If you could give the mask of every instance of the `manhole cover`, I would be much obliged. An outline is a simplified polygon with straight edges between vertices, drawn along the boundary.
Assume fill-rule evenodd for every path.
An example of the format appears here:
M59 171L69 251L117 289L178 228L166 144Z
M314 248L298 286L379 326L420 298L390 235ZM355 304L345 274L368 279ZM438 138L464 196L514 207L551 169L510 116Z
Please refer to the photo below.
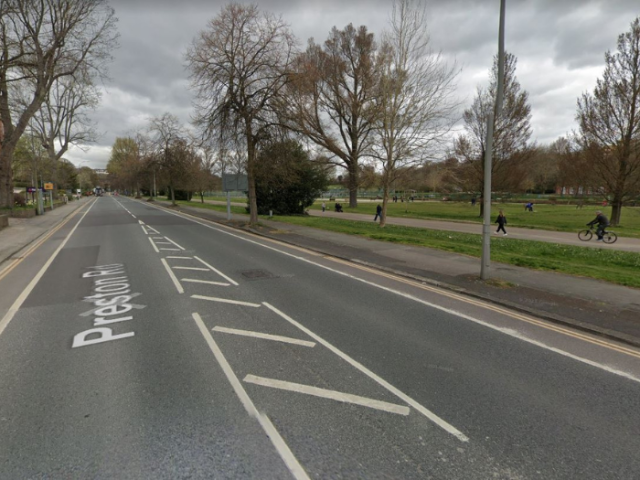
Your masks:
M248 270L250 271L245 271L241 272L242 275L247 278L252 279L260 279L275 278L275 276L269 272L264 270Z

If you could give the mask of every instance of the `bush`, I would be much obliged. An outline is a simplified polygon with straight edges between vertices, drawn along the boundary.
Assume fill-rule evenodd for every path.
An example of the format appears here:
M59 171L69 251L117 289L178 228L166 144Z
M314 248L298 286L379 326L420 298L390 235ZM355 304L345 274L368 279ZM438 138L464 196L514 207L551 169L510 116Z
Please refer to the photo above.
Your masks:
M21 193L14 193L14 205L21 207L25 207L26 205L26 201L25 196Z

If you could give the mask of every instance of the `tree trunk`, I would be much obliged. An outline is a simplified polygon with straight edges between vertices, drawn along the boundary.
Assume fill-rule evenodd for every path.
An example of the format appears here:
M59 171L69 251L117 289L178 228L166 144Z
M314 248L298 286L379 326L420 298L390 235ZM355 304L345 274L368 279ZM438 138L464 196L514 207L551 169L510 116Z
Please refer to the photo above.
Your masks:
M250 220L250 226L256 226L258 222L256 193L255 182L255 176L254 167L255 163L256 147L252 132L250 121L247 121L246 137L247 139L247 176L248 180Z
M358 182L358 167L357 162L352 161L349 165L348 174L349 172L349 180L348 184L349 194L349 208L357 208Z
M170 187L172 206L176 206L175 197L175 190L172 182L170 182Z
M612 211L610 221L611 225L619 225L620 221L622 208L623 204L621 197L615 194L612 204Z
M0 152L0 208L13 208L13 191L11 161L11 157L9 149L3 149Z
M204 193L202 190L200 193L201 199L201 203L204 204Z
M388 175L386 179L383 175L383 200L382 211L380 221L380 228L384 227L386 224L386 218L387 208L388 202L389 182Z

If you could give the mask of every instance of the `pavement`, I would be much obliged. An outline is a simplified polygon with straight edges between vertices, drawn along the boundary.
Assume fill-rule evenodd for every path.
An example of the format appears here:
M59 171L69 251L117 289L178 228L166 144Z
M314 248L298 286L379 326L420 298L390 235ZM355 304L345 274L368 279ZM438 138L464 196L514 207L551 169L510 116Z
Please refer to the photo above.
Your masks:
M257 228L248 228L248 216L234 214L231 221L226 221L226 213L181 206L177 210L194 216L248 230L263 236L416 280L487 301L560 324L640 347L640 290L616 285L596 280L551 272L533 270L492 262L491 280L487 282L480 280L480 259L421 247L400 245L268 220L262 220ZM0 265L61 221L87 201L83 200L69 204L43 216L12 223L10 227L0 231ZM575 242L562 232L545 232L511 228L508 233L515 238L532 239L557 242L556 237ZM450 230L454 226L475 229L474 234L480 227L475 224L462 224L451 222L436 222L408 219L388 218L388 223L399 221L410 221L409 225ZM632 252L640 242L634 239L620 239L617 244ZM343 218L356 215L325 212L327 216L339 215ZM168 207L168 202L155 201L156 205ZM358 219L373 220L367 216L360 215ZM588 245L578 241L578 245Z
M0 266L6 261L20 256L21 251L34 242L51 231L54 227L60 223L79 208L87 203L91 197L81 197L80 201L72 201L64 205L57 206L52 210L47 212L43 215L30 218L9 218L9 227L0 230Z

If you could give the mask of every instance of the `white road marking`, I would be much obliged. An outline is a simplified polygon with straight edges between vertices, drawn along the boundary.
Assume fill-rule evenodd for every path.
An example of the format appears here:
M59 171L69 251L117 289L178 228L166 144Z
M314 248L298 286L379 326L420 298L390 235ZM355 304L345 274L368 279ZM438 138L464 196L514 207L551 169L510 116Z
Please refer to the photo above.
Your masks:
M163 257L161 260L167 271L169 275L177 289L180 294L184 293L184 289L183 288L179 281L172 271L167 262Z
M468 442L469 438L453 426L444 420L392 385L334 346L270 304L263 302L265 306L293 325L330 350L358 370L363 373L412 407L434 423L463 442Z
M156 236L154 237L150 237L153 238L155 240L160 240L164 238L165 237L160 236Z
M89 212L95 203L95 198L89 207L59 246L27 286L17 298L7 312L0 322L0 335L2 334L29 295L43 276L55 259L61 250L63 249L82 221Z
M174 256L168 256L165 258L172 259L183 259L192 260L192 257Z
M200 258L196 256L194 256L195 259L199 261L213 271L224 278L230 283L233 285L238 286L239 284L226 275L221 272Z
M633 381L640 383L640 377L607 365L590 360L527 337L516 330L500 327L455 310L420 299L414 296L364 279L319 263L314 261L259 242L225 230L233 228L222 225L215 227L197 220L188 214L179 214L155 206L153 207L172 215L187 219L206 228L282 254L317 267L400 296L452 315L475 323L533 345L558 354L565 357ZM280 243L274 240L273 243ZM291 246L287 248L296 248Z
M214 285L221 286L230 286L230 284L221 282L209 281L195 279L191 279L183 278L180 280L183 282L198 283Z
M147 235L150 233L146 230L145 226L141 225L141 229L142 228L144 233Z
M170 248L160 248L161 251L180 251L180 249Z
M141 220L139 220L139 224L142 225L146 224Z
M275 341L292 344L313 348L316 344L312 342L293 338L251 331L241 330L217 326L212 329L216 331L236 335L262 339Z
M310 479L277 430L266 415L259 412L243 387L210 333L207 329L199 314L193 312L192 316L212 352L222 369L233 389L249 415L257 419L291 473L298 480L310 480Z
M411 412L408 407L346 393L315 387L284 381L251 375L247 375L243 381L249 383L267 387L296 392L346 403L354 404L370 408L406 416Z
M154 249L157 252L155 253L159 253L159 249L158 248L155 244L151 237L147 237L152 245Z
M131 215L134 219L138 219L137 218L135 215L131 214Z
M258 308L262 305L252 303L232 300L198 295L192 295L191 298L199 299L204 300L215 302L224 303L234 304L243 306L247 306L257 308Z
M155 229L149 226L148 225L148 229L153 232L159 235L160 235L160 232L159 232Z
M197 267L178 266L175 266L172 268L177 269L183 270L200 271L209 271L209 269Z
M169 238L167 237L163 237L167 240L176 246L180 249L184 251L186 249L184 248Z
M171 242L167 242L161 241L156 240L156 244L172 245L171 244Z

